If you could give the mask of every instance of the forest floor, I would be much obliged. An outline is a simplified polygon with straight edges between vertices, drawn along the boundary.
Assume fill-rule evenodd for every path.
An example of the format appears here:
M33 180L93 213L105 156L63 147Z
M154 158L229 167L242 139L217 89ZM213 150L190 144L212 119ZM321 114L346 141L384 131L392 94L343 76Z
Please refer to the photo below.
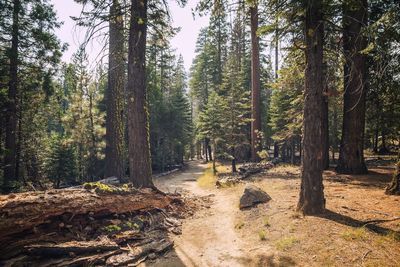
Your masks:
M150 262L142 263L142 266L314 266L400 266L400 197L384 195L384 189L390 180L393 169L389 166L371 165L369 175L338 175L332 170L324 172L324 180L327 214L320 216L303 216L295 211L297 202L300 182L300 167L285 165L281 165L261 174L256 175L246 182L253 183L263 189L272 197L271 201L248 210L239 211L238 204L246 183L222 189L214 188L215 180L210 174L209 166L193 160L183 170L155 180L156 185L164 191L179 192L192 197L207 196L210 200L206 208L201 209L183 221L182 235L171 236L175 243L174 249L161 258ZM228 169L220 165L220 169Z

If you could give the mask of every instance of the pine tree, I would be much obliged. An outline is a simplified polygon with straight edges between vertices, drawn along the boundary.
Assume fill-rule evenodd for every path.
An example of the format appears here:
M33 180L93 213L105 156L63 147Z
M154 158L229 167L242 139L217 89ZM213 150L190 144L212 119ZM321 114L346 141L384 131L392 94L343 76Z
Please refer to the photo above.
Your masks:
M224 131L224 140L228 150L227 153L230 155L232 168L232 172L236 172L237 149L249 144L247 133L247 126L251 120L249 117L251 105L249 99L249 91L244 89L241 85L243 84L243 75L240 69L240 61L238 62L235 53L229 53L228 60L225 66L223 80L222 88L226 93L225 99L226 103L226 108L224 111L226 120L223 125Z
M322 149L323 137L321 132L322 122L322 104L323 82L324 80L322 68L323 64L323 38L324 32L322 10L323 5L321 0L315 0L304 3L304 7L306 11L305 18L305 34L306 48L305 52L306 58L305 83L305 91L303 129L303 144L304 148L300 195L297 209L305 214L318 214L324 211L325 207L325 201L323 189L322 178L323 163L322 160Z
M214 154L213 161L213 173L216 174L216 160L218 149L218 142L222 142L225 130L224 127L225 118L224 114L227 107L226 101L220 96L216 92L212 92L209 96L208 101L203 111L199 114L197 126L199 134L203 137L208 136L211 141Z
M27 108L27 104L25 101L25 95L33 93L32 87L40 88L47 74L47 81L53 73L54 64L59 61L61 54L61 46L59 41L54 34L54 29L60 25L56 20L56 16L51 5L46 1L36 1L15 0L2 3L0 21L1 45L8 52L4 55L9 63L9 69L3 73L6 76L2 78L8 85L7 94L5 105L4 123L5 127L4 154L4 175L3 188L6 192L11 190L12 184L21 176L20 166L21 168L23 143L22 139L25 135L30 136L30 132L25 132L25 125L23 123L23 114ZM44 91L38 90L36 91L39 95ZM24 73L29 73L32 75L20 75Z

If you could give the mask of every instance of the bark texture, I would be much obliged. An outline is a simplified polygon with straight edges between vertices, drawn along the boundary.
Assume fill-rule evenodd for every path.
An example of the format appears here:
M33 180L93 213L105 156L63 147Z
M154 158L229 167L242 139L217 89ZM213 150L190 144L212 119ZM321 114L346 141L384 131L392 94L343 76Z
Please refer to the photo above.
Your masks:
M297 209L307 215L322 213L325 208L325 201L323 189L322 176L323 138L321 129L322 125L323 105L322 106L323 80L323 36L324 32L323 25L323 17L321 12L322 6L322 0L313 0L305 2L306 15L305 19L306 59L305 82L304 116L303 125L303 163L300 194Z
M6 124L5 139L4 175L3 191L8 193L11 189L11 182L17 179L16 166L16 143L17 121L17 102L18 80L18 58L19 36L19 24L20 2L19 0L14 0L13 3L12 32L11 48L9 54L10 69L9 70L9 76L8 97L6 105L5 124Z
M343 125L338 165L336 169L338 173L355 174L362 174L367 173L367 168L364 159L363 149L365 122L365 105L367 88L366 85L366 56L360 52L367 47L367 41L361 30L367 25L367 0L356 0L343 3L343 47L345 56L344 77L344 87L345 91L344 96Z
M124 175L124 162L123 158L124 144L124 94L125 72L124 46L123 19L119 0L113 0L110 10L109 33L109 58L108 81L108 86L106 94L107 101L106 130L105 168L105 177L110 177L114 176L121 179Z
M251 58L251 89L252 107L251 136L251 153L252 161L259 161L260 159L258 153L260 150L261 145L261 141L259 137L259 133L261 133L261 120L260 97L260 71L259 48L259 37L257 36L258 22L258 6L256 1L254 1L253 6L250 7L251 33L251 43L252 47Z
M386 194L393 195L400 195L400 160L399 160L396 165L396 170L393 176L392 182L391 183L386 189Z
M45 222L53 217L62 215L66 213L70 213L74 215L93 213L93 216L125 213L130 212L158 208L166 208L173 200L173 198L165 195L156 193L151 190L132 190L128 192L98 192L81 189L60 189L41 192L31 192L27 193L11 194L4 196L0 196L0 239L6 236L26 230L30 229Z
M128 142L129 156L130 179L134 186L139 187L154 187L151 175L151 164L149 136L148 109L146 95L146 70L145 59L146 43L147 21L147 0L131 0L131 14L129 44L128 67L128 82L127 86L128 106L128 132L129 138Z

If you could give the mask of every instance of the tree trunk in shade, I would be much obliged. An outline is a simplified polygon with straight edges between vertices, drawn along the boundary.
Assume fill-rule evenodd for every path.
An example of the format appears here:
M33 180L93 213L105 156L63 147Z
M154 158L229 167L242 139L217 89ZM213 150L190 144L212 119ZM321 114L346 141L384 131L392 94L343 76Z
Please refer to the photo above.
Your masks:
M128 141L129 157L130 179L134 186L139 187L154 187L152 180L151 159L150 154L149 133L148 110L146 92L146 72L145 57L146 47L147 17L147 0L131 0L131 13L129 42L128 65L127 100L128 116L128 133L129 137Z
M251 153L252 161L259 161L260 159L258 152L260 151L261 141L259 138L259 134L261 131L261 121L260 98L260 71L259 48L259 37L257 36L258 22L258 6L256 1L254 1L253 6L250 7L251 33L251 89L252 107L251 136Z
M324 35L322 10L322 0L310 0L305 3L306 16L305 17L305 30L306 48L305 53L306 59L305 82L305 89L303 129L303 163L300 194L297 209L307 215L323 213L325 207L325 202L322 179L322 161L323 145L322 147L323 138L321 130L322 124L322 113L323 75L323 35Z
M14 0L13 3L12 31L11 48L9 54L9 60L10 64L9 73L8 99L6 104L5 125L6 123L5 136L5 145L4 170L3 191L8 193L11 189L11 183L17 179L16 166L16 144L17 122L17 102L18 80L18 58L19 36L19 14L21 6L19 0Z
M325 170L329 169L329 113L328 96L324 95L322 95L322 129L322 133L323 139L322 143L323 149L323 169Z
M345 56L344 77L344 87L345 91L344 96L343 125L338 165L336 169L338 173L355 174L362 174L367 173L367 168L364 159L363 149L365 121L365 107L367 87L366 86L366 56L360 52L367 47L367 40L363 35L362 30L367 24L367 0L355 0L350 4L346 2L343 5L343 47Z
M124 161L123 156L124 152L124 95L125 73L124 44L123 17L119 0L113 0L110 10L109 33L109 58L108 81L108 87L106 93L107 102L106 129L105 169L105 177L109 177L114 176L121 179L124 175Z

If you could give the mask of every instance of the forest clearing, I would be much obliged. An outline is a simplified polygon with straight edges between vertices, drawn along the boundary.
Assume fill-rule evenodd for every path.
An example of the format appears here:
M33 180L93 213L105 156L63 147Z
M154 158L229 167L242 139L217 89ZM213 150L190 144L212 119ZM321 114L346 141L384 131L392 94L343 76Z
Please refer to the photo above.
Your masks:
M397 0L127 0L0 0L0 266L206 266L400 266L400 6Z
M208 177L205 172L209 165L196 161L191 162L182 170L154 180L156 186L163 191L182 194L191 208L165 209L165 204L158 204L168 215L162 215L161 219L177 216L169 221L177 223L172 227L131 228L126 225L142 222L135 220L136 216L102 216L102 221L87 225L84 218L71 219L69 214L65 226L60 227L60 218L31 233L27 232L25 239L26 243L13 239L2 239L2 244L8 241L7 249L2 248L3 256L10 252L15 258L2 262L7 266L13 266L12 263L24 262L31 266L77 266L105 262L110 266L118 265L159 266L331 266L398 266L400 261L400 210L398 197L385 195L383 190L391 178L391 168L384 162L380 165L372 167L370 174L357 176L339 175L330 170L324 172L325 195L331 199L324 215L308 217L296 211L296 204L300 182L300 171L297 166L281 165L253 176L242 183L217 189L215 185L216 177ZM34 257L20 256L17 251L23 252L21 247L31 243L40 244L49 244L48 234L52 234L50 244L85 238L102 235L102 239L94 239L97 249L106 242L114 245L104 252L96 249L85 251L83 256L79 253L67 252L58 254L31 252ZM266 191L273 199L267 203L261 203L252 209L239 210L239 201L246 183L252 183ZM146 252L132 262L114 258L114 265L108 259L124 253L116 244L104 238L107 236L121 245L126 244L141 247L146 235L156 241L154 250ZM153 220L159 220L160 214L153 210ZM219 165L221 172L229 170L229 166ZM169 246L164 250L157 252L164 244ZM75 220L85 229L78 229ZM157 207L154 202L148 204ZM157 258L155 253L161 253Z

